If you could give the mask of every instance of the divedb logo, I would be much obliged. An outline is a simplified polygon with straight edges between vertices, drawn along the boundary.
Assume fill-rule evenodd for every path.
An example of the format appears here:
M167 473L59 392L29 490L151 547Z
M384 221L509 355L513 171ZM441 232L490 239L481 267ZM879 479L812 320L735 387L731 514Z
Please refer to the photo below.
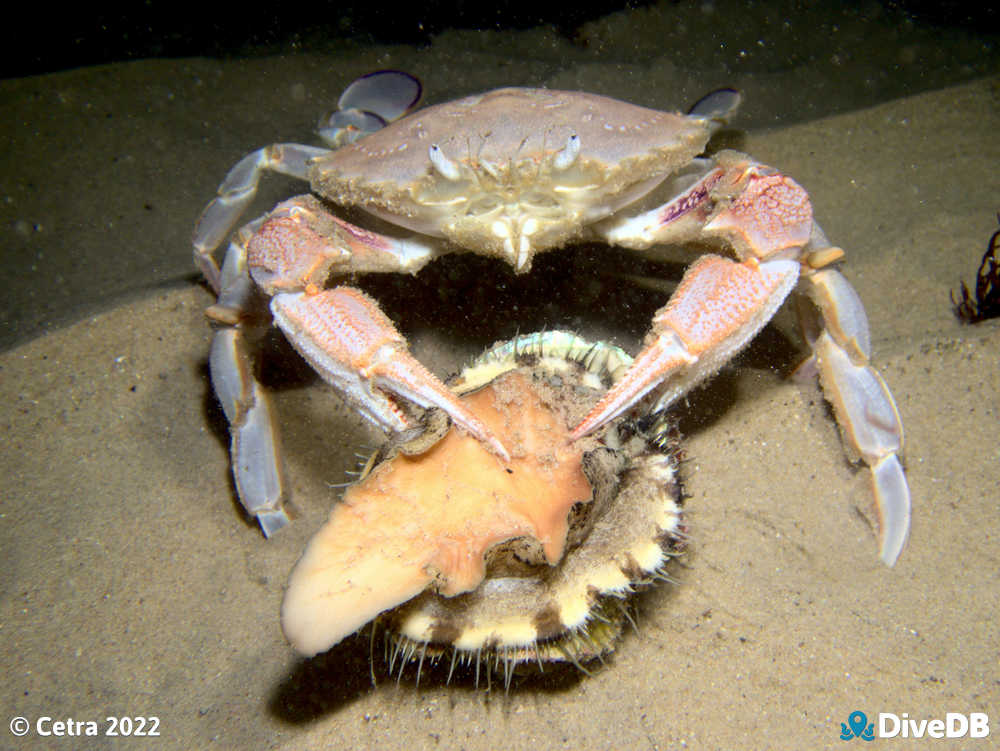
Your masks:
M846 723L841 723L840 739L847 741L858 738L864 741L871 741L877 738L929 738L933 739L952 738L988 738L990 731L988 714L979 712L965 713L947 712L944 718L922 719L911 719L907 713L898 714L883 712L878 714L877 722L869 723L866 713L856 710L849 715Z

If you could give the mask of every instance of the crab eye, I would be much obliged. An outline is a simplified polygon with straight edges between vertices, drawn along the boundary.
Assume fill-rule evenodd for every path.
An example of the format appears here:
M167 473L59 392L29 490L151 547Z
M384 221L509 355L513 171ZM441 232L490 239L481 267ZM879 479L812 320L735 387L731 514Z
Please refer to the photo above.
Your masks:
M428 156L434 168L441 176L450 181L458 181L461 177L461 171L457 163L446 156L438 144L432 144L428 150Z
M580 153L581 143L579 136L575 133L570 135L564 147L556 153L553 159L553 167L561 171L566 169L574 163Z

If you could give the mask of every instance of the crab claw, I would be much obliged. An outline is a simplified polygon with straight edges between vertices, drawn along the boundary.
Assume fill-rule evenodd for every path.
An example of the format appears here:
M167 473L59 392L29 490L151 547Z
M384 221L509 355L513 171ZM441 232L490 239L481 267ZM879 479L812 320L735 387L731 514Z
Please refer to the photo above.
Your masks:
M295 348L321 375L370 420L384 429L399 432L414 428L413 422L387 392L393 393L426 408L438 407L505 461L511 459L504 446L479 418L472 414L445 385L409 354L404 338L371 298L354 288L342 286L312 294L302 292L277 294L272 300L271 308L275 321Z
M731 156L726 158L730 165L727 176L735 186L743 186L730 204L703 227L706 235L720 237L731 243L739 258L766 258L781 252L802 248L809 240L812 227L812 209L807 192L794 180L767 167L754 163L740 164L738 159Z
M740 264L718 256L701 257L688 271L670 301L655 314L646 345L618 383L611 388L570 435L574 440L590 433L629 409L655 388L666 383L656 408L664 408L705 378L711 375L752 339L773 315L795 285L799 276L799 263L791 260L749 261Z

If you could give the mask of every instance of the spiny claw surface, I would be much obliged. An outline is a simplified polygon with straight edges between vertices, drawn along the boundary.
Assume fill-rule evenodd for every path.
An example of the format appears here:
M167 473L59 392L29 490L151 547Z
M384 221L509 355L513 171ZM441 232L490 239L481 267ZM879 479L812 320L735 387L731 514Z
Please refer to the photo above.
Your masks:
M383 428L398 432L412 427L411 421L386 391L401 396L425 408L438 407L507 462L510 455L493 433L457 399L455 395L408 352L405 339L373 300L359 290L349 287L337 287L316 294L282 293L273 298L271 308L276 322L294 346L328 383L334 386L351 401L370 419Z
M704 256L689 269L668 304L655 314L651 333L647 338L647 344L619 382L610 390L572 433L574 439L586 435L633 406L655 387L670 378L666 389L657 403L658 409L666 406L716 370L748 342L770 318L798 280L799 266L796 261L778 260L759 263L755 260L742 264L717 256Z
M713 218L704 228L705 233L726 236L732 243L740 258L752 257L765 258L781 250L803 247L809 240L812 223L812 208L806 191L794 180L779 173L773 173L759 165L754 164L744 169L740 181L746 179L746 185L729 206Z

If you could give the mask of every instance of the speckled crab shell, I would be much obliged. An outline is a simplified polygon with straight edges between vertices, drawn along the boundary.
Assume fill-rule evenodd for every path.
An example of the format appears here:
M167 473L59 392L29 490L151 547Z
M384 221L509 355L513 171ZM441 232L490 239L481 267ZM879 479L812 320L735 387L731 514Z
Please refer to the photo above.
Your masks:
M504 240L513 234L530 238L531 254L583 238L587 226L606 217L643 196L702 152L714 127L709 118L659 111L588 93L542 89L506 88L423 109L350 145L315 159L310 170L311 187L320 195L340 205L359 207L390 222L427 235L446 238L462 248L486 255L505 256ZM530 265L530 253L525 264L516 264L522 272Z

